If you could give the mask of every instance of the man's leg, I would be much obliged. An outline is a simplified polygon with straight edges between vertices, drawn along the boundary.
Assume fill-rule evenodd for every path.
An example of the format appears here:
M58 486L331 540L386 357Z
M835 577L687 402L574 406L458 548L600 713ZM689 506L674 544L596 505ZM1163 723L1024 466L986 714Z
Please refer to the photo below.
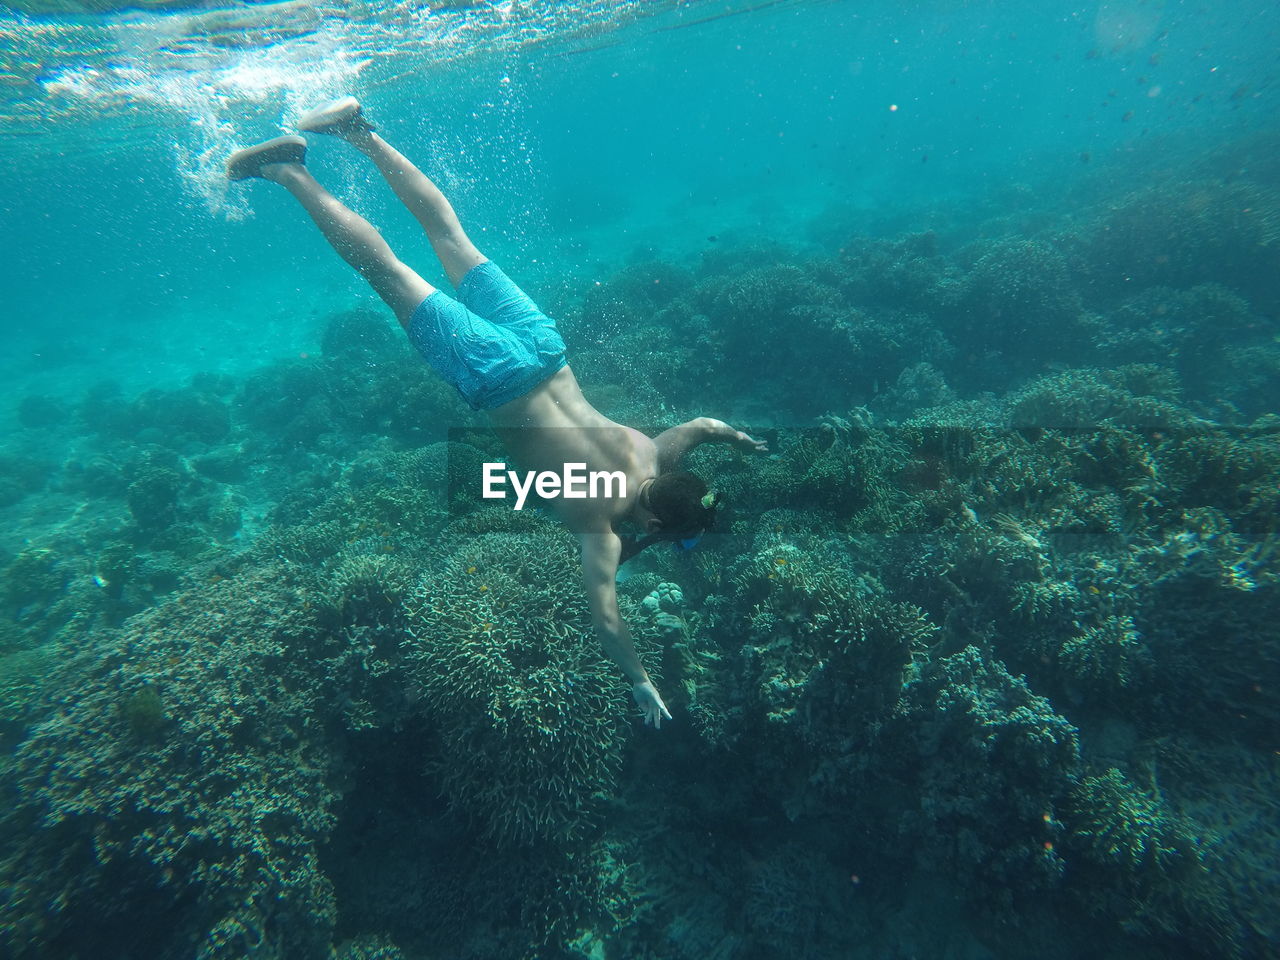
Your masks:
M261 177L286 187L301 204L339 255L362 275L395 314L402 326L407 327L414 310L435 288L397 258L385 240L369 222L344 205L318 183L302 163L288 162L261 166Z
M410 161L374 132L374 127L364 118L362 108L356 98L348 96L320 107L298 119L299 130L339 137L348 141L373 161L396 194L422 226L451 282L456 288L467 272L487 259L474 246L464 232L453 208L438 187Z
M334 135L341 136L371 159L397 195L422 226L451 283L456 287L469 270L487 259L472 243L465 233L452 206L439 188L410 161L372 130L361 124L333 130Z

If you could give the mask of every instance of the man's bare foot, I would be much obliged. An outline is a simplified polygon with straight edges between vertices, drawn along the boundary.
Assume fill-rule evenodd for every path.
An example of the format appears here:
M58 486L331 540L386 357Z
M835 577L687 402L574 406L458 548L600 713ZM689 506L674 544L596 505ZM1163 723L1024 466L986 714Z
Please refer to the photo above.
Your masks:
M345 138L357 137L375 129L373 125L364 118L361 105L355 97L349 96L334 101L304 114L299 120L297 126L300 131L339 136Z
M228 179L235 181L264 176L264 166L285 164L301 164L305 163L306 142L304 138L294 135L287 135L263 142L236 152L227 160L226 173Z

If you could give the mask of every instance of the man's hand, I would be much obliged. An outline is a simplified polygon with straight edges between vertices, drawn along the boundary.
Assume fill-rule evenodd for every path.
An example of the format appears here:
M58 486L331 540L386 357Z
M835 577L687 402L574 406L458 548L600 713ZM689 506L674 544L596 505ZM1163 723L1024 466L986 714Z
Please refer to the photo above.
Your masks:
M633 695L645 718L646 725L652 725L659 730L662 718L671 719L671 715L657 690L648 679L633 685Z

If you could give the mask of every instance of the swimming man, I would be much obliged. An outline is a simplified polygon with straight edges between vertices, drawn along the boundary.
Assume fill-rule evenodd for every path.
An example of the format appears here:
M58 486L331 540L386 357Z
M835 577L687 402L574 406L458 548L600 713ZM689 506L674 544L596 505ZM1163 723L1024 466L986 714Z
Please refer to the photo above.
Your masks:
M578 536L585 587L593 625L605 651L624 672L647 722L656 726L671 715L640 661L617 605L616 577L619 564L640 547L659 540L683 541L697 536L714 522L715 502L700 479L676 468L684 455L703 442L727 442L749 451L765 451L765 445L715 419L699 418L669 429L653 438L607 419L586 400L565 358L565 345L555 326L514 283L467 238L450 203L432 181L374 131L356 98L346 97L306 114L297 124L302 131L341 137L372 160L398 197L419 222L458 296L455 301L399 260L375 228L324 189L304 166L306 142L301 136L280 137L237 152L227 162L227 176L233 180L261 178L284 186L301 204L339 255L360 273L393 312L424 359L475 409L485 411L517 462L526 470L564 472L565 463L585 464L586 473L621 471L625 476L625 496L554 500L559 518ZM631 525L647 535L625 543L620 531Z

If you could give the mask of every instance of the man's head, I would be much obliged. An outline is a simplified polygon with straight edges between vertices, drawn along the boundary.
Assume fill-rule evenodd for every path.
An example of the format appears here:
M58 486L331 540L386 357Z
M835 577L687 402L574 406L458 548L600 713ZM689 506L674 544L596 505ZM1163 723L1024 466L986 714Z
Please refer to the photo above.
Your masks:
M669 472L659 476L642 490L639 505L648 515L643 523L648 533L659 535L665 539L677 540L696 536L714 525L716 506L719 500L718 495L710 495L704 481L689 472Z

